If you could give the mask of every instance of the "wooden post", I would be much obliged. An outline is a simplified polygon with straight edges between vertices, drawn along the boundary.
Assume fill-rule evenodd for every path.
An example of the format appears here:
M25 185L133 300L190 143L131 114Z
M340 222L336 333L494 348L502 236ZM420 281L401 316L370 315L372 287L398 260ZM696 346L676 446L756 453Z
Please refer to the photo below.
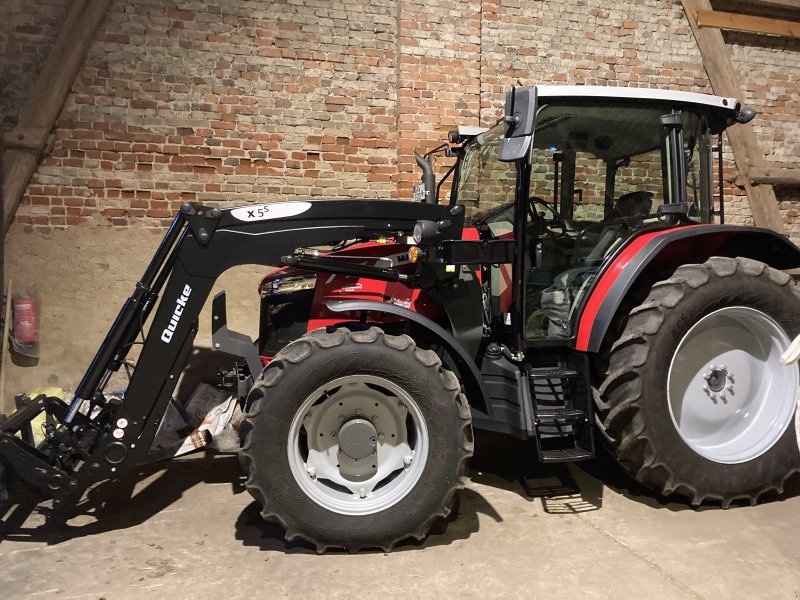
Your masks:
M773 189L768 185L751 185L749 172L752 167L760 167L765 163L755 134L750 124L730 126L727 132L733 151L735 163L741 177L750 205L755 225L771 229L779 233L785 233L785 229ZM719 30L699 27L696 18L697 10L713 10L709 0L681 0L687 17L701 52L704 66L715 94L721 96L743 98L741 86L726 48L722 34Z
M73 0L70 10L59 34L40 72L28 102L20 114L16 137L23 136L16 145L14 131L6 140L16 146L5 149L4 156L3 236L7 232L20 201L35 170L47 136L42 136L40 131L50 132L55 124L70 88L79 71L100 24L104 19L112 0Z

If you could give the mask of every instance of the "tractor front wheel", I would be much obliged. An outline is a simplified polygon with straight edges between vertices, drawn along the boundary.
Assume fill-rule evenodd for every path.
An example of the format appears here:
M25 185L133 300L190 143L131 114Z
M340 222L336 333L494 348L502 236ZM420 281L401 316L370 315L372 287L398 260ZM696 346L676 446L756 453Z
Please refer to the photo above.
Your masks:
M778 358L800 330L800 297L790 277L755 260L714 257L702 264L680 266L670 278L654 285L645 301L630 312L625 328L610 348L608 372L596 395L598 423L616 458L627 471L639 481L665 495L678 494L696 506L705 501L719 501L724 507L740 499L754 504L765 492L781 492L787 477L800 470L800 454L795 423L800 376L797 365L784 366Z
M263 506L262 515L283 525L287 539L302 538L312 542L320 553L334 546L352 551L373 546L388 550L405 538L423 539L435 518L449 514L456 490L463 486L466 461L472 452L471 413L454 374L444 368L435 352L418 348L409 336L390 336L374 326L366 331L320 330L309 333L281 350L265 369L247 398L246 418L242 426L242 461L248 474L247 488Z
M11 496L12 492L11 487L11 481L5 469L4 465L0 461L0 521L4 518L7 511L11 503Z

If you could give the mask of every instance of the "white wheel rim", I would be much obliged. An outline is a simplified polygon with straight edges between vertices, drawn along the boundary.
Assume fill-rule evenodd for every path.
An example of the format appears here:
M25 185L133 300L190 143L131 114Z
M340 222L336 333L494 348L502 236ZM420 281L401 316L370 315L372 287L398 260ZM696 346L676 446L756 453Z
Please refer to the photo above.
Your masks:
M429 436L420 408L408 393L398 385L384 378L368 375L351 375L334 380L318 388L303 401L292 422L288 437L288 457L292 474L302 490L316 503L336 513L350 515L366 515L382 511L397 503L409 493L421 477L429 452Z
M668 402L673 423L681 437L693 451L712 461L725 464L738 464L757 458L769 450L781 437L793 419L796 410L799 373L796 365L784 366L778 358L790 343L788 335L773 319L758 310L738 306L720 309L700 319L681 339L670 363L668 379Z

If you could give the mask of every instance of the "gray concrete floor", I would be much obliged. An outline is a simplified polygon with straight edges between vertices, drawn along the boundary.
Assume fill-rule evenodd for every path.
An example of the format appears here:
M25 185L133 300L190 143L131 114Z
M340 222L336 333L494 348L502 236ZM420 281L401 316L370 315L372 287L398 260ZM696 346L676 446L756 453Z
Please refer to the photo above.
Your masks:
M755 507L692 509L657 499L621 474L606 457L580 466L543 466L536 463L530 445L480 434L469 487L462 493L457 517L439 525L424 543L404 545L389 555L378 552L315 554L307 545L284 543L279 527L264 523L252 498L243 490L235 456L196 456L151 467L94 488L81 502L78 515L58 529L44 527L44 510L12 514L0 531L0 590L3 598L172 598L397 598L705 598L779 599L800 597L800 482L792 481L785 496Z

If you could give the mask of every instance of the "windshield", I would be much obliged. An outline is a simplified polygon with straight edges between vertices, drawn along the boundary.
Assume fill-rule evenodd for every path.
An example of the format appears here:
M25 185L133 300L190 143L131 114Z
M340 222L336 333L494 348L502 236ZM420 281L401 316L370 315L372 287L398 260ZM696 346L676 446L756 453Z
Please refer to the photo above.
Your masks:
M553 205L564 217L598 222L631 208L656 218L660 205L678 200L671 198L667 157L669 142L660 123L660 116L670 111L664 107L552 105L540 108L535 131L530 196ZM459 171L456 202L465 206L468 224L507 222L512 224L516 174L515 164L498 161L499 145L504 135L504 125L498 124L468 143ZM701 222L710 222L712 218L710 135L705 117L685 110L682 114L687 181L688 217Z
M504 126L500 124L478 136L467 146L459 171L457 186L458 202L466 207L466 223L502 221L513 223L513 207L515 190L516 168L514 164L501 162L498 158L499 146L504 134Z

